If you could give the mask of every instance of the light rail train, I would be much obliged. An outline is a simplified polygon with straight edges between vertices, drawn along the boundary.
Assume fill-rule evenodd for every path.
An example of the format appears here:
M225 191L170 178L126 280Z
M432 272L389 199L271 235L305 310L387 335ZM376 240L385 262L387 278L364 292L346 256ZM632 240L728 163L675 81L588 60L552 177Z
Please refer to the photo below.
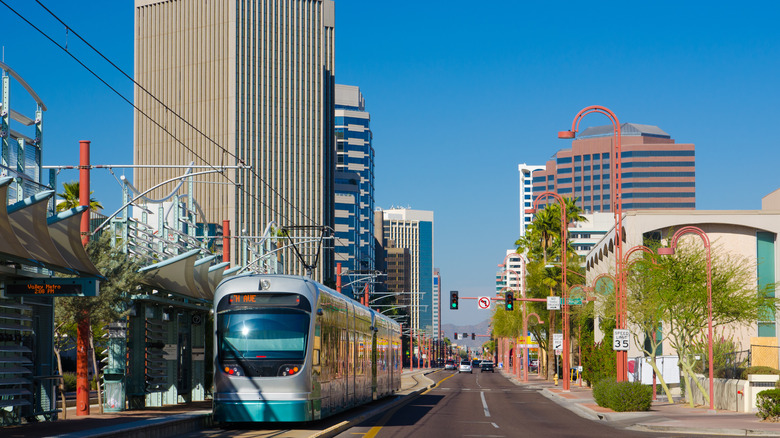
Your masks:
M221 423L244 422L296 422L317 420L391 394L400 389L401 377L401 335L398 323L306 277L256 274L227 278L216 288L214 299L214 390L213 405L214 421Z

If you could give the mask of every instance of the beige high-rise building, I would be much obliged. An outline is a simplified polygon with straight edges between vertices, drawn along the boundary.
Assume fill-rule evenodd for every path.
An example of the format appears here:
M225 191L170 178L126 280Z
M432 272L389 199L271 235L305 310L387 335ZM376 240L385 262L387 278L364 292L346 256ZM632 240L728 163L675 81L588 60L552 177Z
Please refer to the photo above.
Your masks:
M135 81L163 103L136 87L135 105L157 123L135 111L134 160L137 165L163 164L168 165L246 165L252 167L196 177L195 196L210 223L230 220L232 235L260 236L271 220L279 226L333 226L335 149L334 144L334 2L330 0L135 0ZM184 173L182 168L135 170L135 181L141 191ZM332 276L333 257L331 241L326 241L313 277L321 281ZM301 263L289 252L284 254L286 273L303 274ZM231 260L236 264L238 241L233 239ZM158 198L172 189L169 185L151 193Z

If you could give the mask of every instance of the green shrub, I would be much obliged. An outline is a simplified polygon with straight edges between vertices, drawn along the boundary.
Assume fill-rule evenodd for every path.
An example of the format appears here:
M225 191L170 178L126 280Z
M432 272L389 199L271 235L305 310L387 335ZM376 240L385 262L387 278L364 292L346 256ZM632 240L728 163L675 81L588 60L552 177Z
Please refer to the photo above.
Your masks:
M608 402L608 393L611 389L611 385L615 383L613 379L609 378L605 378L593 384L593 395L594 399L599 406L604 407L609 407Z
M780 375L780 370L771 367L765 366L752 366L744 369L741 374L740 379L745 380L747 379L747 375L752 374L776 375Z
M639 382L615 382L609 389L607 395L609 408L616 412L637 411L648 411L652 402L652 388L648 385L644 385Z
M76 373L70 372L63 372L63 376L65 387L65 392L71 392L76 391L77 384L77 380Z
M612 341L605 338L603 342L592 344L584 344L582 347L582 365L583 367L582 378L587 381L592 387L595 383L605 379L616 380L616 353L611 349Z
M757 412L757 416L761 417L764 421L765 419L778 420L780 417L780 389L771 389L762 391L757 394L757 399L756 403L758 411Z

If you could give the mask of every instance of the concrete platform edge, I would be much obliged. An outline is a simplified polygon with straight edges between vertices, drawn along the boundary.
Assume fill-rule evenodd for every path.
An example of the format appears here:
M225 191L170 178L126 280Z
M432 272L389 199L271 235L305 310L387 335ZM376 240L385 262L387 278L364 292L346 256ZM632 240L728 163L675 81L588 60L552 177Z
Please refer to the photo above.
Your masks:
M170 417L152 418L131 423L127 423L70 434L56 435L61 438L102 438L107 437L130 438L141 438L175 436L182 433L209 428L213 423L212 411L197 411L192 413L178 414Z

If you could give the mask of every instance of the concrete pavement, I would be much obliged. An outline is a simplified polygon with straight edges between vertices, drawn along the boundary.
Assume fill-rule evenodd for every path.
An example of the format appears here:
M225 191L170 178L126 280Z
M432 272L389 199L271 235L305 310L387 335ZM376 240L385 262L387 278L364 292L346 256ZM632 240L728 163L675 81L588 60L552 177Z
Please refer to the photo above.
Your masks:
M529 381L525 383L503 370L498 370L506 377L518 385L540 390L542 394L562 406L583 417L596 421L607 421L620 428L642 431L689 434L715 435L766 436L780 436L780 423L764 422L753 413L739 413L721 410L713 413L706 407L698 407L690 408L688 404L666 402L660 398L652 404L650 411L644 412L617 412L598 406L593 398L592 390L573 382L568 392L563 390L560 381L558 386L534 374L529 376Z

